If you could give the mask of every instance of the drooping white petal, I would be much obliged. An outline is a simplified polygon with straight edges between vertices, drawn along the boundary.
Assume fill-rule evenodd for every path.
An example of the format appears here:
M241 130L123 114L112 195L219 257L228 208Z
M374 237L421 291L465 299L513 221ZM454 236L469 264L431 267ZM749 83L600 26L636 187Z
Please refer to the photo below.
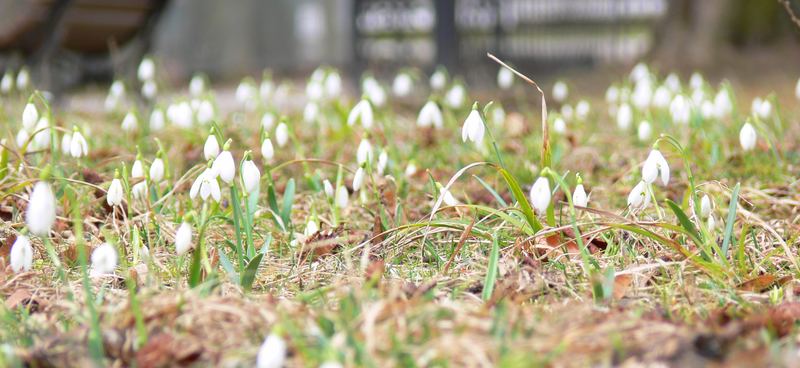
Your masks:
M211 134L208 137L204 145L204 156L206 160L214 159L219 155L220 151L220 147L215 135Z
M32 266L33 250L29 238L23 235L18 235L17 238L11 248L10 253L10 262L13 272L17 273L30 270Z
M242 179L244 183L245 190L249 193L251 193L259 187L261 176L260 170L258 168L252 160L246 160L242 165Z
M55 197L49 184L43 181L40 181L35 184L32 192L30 198L26 212L26 223L29 229L33 234L44 237L48 235L56 218Z
M153 182L157 183L161 182L164 177L165 172L165 168L164 161L160 158L156 158L151 165L149 170L150 178Z
M530 190L529 195L531 204L537 212L542 214L546 212L551 200L551 193L550 189L549 182L546 177L539 177L534 183Z
M112 181L107 192L107 196L106 197L108 205L113 206L117 206L121 204L123 196L123 188L120 180L116 178L112 180Z
M588 197L584 187L582 184L578 184L575 189L572 196L573 203L575 206L586 207L588 204Z
M100 276L114 273L118 262L116 249L110 243L104 243L94 249L91 255L91 276Z
M236 167L235 166L235 162L232 155L230 151L222 151L213 162L212 167L219 173L219 177L225 182L229 184L233 181L235 174Z
M744 151L749 151L755 148L756 143L757 139L757 134L753 126L749 123L745 123L741 129L739 135L739 139L741 146Z
M176 252L178 255L182 255L186 253L192 246L192 230L191 226L187 222L183 222L179 227L175 235L175 242Z
M256 364L256 368L282 368L285 364L287 353L287 343L279 336L271 333L264 341L260 347L257 355Z

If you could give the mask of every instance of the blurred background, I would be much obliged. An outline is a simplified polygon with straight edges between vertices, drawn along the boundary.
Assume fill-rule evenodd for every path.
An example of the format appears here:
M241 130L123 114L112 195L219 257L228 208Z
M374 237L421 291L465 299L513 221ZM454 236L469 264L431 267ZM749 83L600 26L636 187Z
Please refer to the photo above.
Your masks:
M479 85L493 82L498 68L484 56L489 51L540 78L563 73L628 68L641 59L651 60L660 68L716 71L768 65L799 72L800 28L788 10L800 5L787 0L327 0L234 0L0 0L0 70L29 66L40 85L56 88L110 80L116 75L132 75L141 57L152 54L173 82L185 81L197 72L203 72L216 82L234 82L246 75L258 75L266 68L282 76L303 76L319 65L334 65L353 77L365 70L389 76L402 67L413 66L430 73L439 64L464 75L468 83Z

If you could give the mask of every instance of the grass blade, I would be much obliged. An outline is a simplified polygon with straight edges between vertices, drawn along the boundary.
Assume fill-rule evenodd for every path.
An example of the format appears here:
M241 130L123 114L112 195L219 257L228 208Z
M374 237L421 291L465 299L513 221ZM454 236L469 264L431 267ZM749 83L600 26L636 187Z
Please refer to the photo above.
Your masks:
M498 271L499 249L499 242L497 237L494 237L488 265L487 273L482 293L482 300L487 301L491 298L496 280Z
M738 197L740 189L740 183L737 183L732 192L729 207L725 228L721 252L722 252L722 257L727 257L727 255L731 239L733 228L733 224L735 220L736 216Z

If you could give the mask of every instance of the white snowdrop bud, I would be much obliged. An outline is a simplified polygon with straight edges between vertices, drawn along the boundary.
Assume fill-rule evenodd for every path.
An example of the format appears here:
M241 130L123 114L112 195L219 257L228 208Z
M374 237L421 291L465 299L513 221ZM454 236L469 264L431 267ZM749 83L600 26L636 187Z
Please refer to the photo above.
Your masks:
M675 94L680 93L681 89L681 82L679 77L674 73L671 73L665 78L664 83L671 92Z
M6 94L10 93L13 88L14 82L14 78L13 74L10 70L6 70L6 71L0 81L0 93L5 94Z
M325 91L326 97L331 98L336 98L341 94L342 90L342 78L338 72L333 71L333 72L328 73L325 79L324 84Z
M26 272L32 268L33 250L29 238L23 235L18 235L17 238L11 248L10 253L10 264L13 272L17 273L25 271Z
M553 128L556 133L562 134L566 133L566 124L563 118L561 117L556 117L553 123Z
M176 252L179 256L184 254L191 249L192 245L192 227L186 222L182 222L175 234L175 244Z
M134 185L131 189L134 199L141 200L146 198L147 197L148 189L148 185L146 180L144 180Z
M165 171L165 166L163 160L160 158L156 158L151 165L149 170L150 178L155 184L161 182L164 177Z
M231 184L235 175L235 162L232 155L229 151L222 151L217 157L214 161L212 165L215 171L219 172L219 177L225 182Z
M210 101L206 100L202 100L198 105L196 115L198 123L205 125L209 124L214 119L215 115L214 107Z
M62 136L61 145L61 151L63 155L70 155L71 143L72 138L72 134L68 133L66 133Z
M428 127L432 126L440 129L443 125L443 117L442 112L438 105L430 100L424 104L419 113L417 119L417 126L422 127Z
M392 86L392 91L395 96L400 97L406 97L412 92L413 88L413 81L410 75L406 73L400 73L394 78Z
M647 194L646 189L647 185L644 181L640 181L631 191L628 196L627 202L629 207L632 209L641 209L646 208L649 203L649 197Z
M165 125L166 119L165 115L163 110L159 109L155 109L151 112L149 123L149 127L151 131L158 131L162 130Z
M363 167L359 167L354 176L354 178L352 183L353 191L355 192L361 189L362 186L364 181L365 173Z
M207 139L204 145L204 156L206 160L214 159L218 156L220 151L220 147L215 135L214 134L210 134Z
M476 145L481 143L484 137L485 131L483 120L476 106L474 106L467 118L466 118L462 127L462 141L465 142L468 140L474 142Z
M101 276L111 274L113 274L117 266L117 262L118 262L116 249L109 243L103 243L94 250L91 255L91 269L90 273L92 277Z
M639 140L643 142L647 141L651 138L652 132L651 124L647 121L642 121L639 125L637 131L637 135Z
M242 165L242 178L244 185L245 189L248 193L252 193L259 187L261 176L260 170L258 168L252 160L246 160Z
M333 198L335 194L335 192L334 188L332 184L328 179L324 179L323 182L323 187L325 195L329 198Z
M32 234L44 237L48 235L56 218L55 197L49 184L43 181L40 181L35 184L32 192L30 198L26 212L26 223L28 228Z
M756 131L752 125L749 122L744 124L740 131L739 135L739 139L741 146L744 151L749 151L755 148L756 143L757 139L757 135Z
M464 86L460 84L457 84L452 86L445 96L445 100L447 103L447 105L454 109L461 108L464 104L466 96L466 92Z
M279 147L283 147L287 144L289 139L289 135L288 126L283 122L278 124L275 132L276 142Z
M581 121L585 121L588 117L590 113L591 109L591 106L588 101L584 100L580 100L577 104L575 110L576 115L577 119Z
M143 97L144 97L148 100L153 100L156 96L158 91L158 87L155 81L151 80L146 80L143 84L141 88L141 92Z
M70 156L74 158L79 158L88 155L88 145L86 140L82 134L79 131L75 130L70 139L69 152Z
M128 113L127 113L123 120L121 124L122 129L127 132L128 132L132 131L136 129L138 125L138 120L135 115L131 112L130 112Z
M140 178L144 177L144 168L143 163L138 159L134 161L134 162L131 169L131 178Z
M123 188L121 182L118 178L114 178L111 183L107 192L106 198L108 206L117 206L121 205L123 197Z
M335 199L335 203L337 207L341 208L345 208L348 206L349 194L346 187L342 186L341 186L336 190Z
M263 141L261 147L261 154L264 160L268 163L272 161L274 157L274 148L271 139L267 137Z
M568 96L568 88L565 82L561 81L557 81L553 87L552 94L555 101L559 103L565 101Z
M314 123L317 119L319 115L319 105L315 102L311 101L306 104L303 111L303 121L310 124Z
M354 125L355 122L360 122L365 129L368 129L372 127L374 118L372 108L370 104L366 99L363 99L355 105L350 112L348 116L347 123L350 126Z
M613 104L619 101L619 94L620 96L619 88L613 85L609 86L607 90L606 89L605 99L608 104Z
M627 130L630 126L632 122L633 118L633 114L632 109L627 103L623 103L619 108L616 113L616 122L618 127L623 130Z
M373 156L372 150L372 146L369 141L365 138L366 139L362 139L357 149L356 157L358 165L362 165L368 161L372 161Z
M377 167L377 172L379 175L383 175L388 164L388 153L384 150L383 149L378 158Z
M20 129L15 137L15 140L17 147L22 148L28 141L30 137L30 135L27 130L24 129Z
M269 334L260 347L257 355L256 364L256 368L282 368L285 364L287 353L287 344L281 337L275 334Z
M155 64L153 60L149 57L143 59L140 63L137 72L138 79L143 82L152 80L155 76Z
M514 79L514 75L512 71L502 66L498 71L497 80L498 86L502 89L509 89L513 85Z
M682 95L676 95L673 99L671 103L669 108L672 119L675 123L685 125L689 123L691 116L691 107L689 101Z
M307 223L305 228L304 230L304 234L307 238L308 237L313 235L319 231L319 225L315 217L316 216L312 216Z
M550 189L549 182L546 177L539 177L534 183L530 190L529 195L531 202L531 204L537 212L537 213L542 214L546 212L551 200L551 193Z
M444 88L447 82L447 78L444 71L442 69L438 69L430 76L430 85L433 90L440 90Z
M28 103L25 107L23 111L22 118L22 122L24 129L30 132L34 129L35 126L38 121L39 117L38 111L34 104Z
M575 189L572 198L574 206L587 207L588 203L588 197L582 184L578 184Z
M270 112L265 112L267 113L264 113L261 119L261 125L264 130L267 131L271 130L274 127L276 118L274 114Z
M413 161L408 163L404 171L404 175L407 177L411 177L415 175L417 172L417 167Z
M194 75L191 80L189 86L190 95L193 97L198 97L204 93L205 89L205 81L201 75Z
M701 200L700 213L701 211L701 217L705 218L709 216L711 212L712 208L711 201L710 197L708 195L704 195Z
M17 89L20 91L24 91L28 89L30 82L30 74L27 68L23 67L19 72L17 76L16 83Z
M461 203L452 195L452 193L439 183L437 182L436 184L440 191L442 198L443 203L448 206L457 206Z

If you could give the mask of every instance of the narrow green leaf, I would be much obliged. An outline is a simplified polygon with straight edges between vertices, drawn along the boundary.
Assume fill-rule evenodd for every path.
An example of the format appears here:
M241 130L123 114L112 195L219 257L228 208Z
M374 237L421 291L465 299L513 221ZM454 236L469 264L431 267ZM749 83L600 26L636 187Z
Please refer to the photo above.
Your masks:
M294 196L295 188L295 183L294 179L289 179L284 192L283 199L283 206L281 212L281 217L284 223L288 228L291 220L291 213Z
M740 189L740 183L737 183L732 192L729 207L725 228L722 247L722 258L727 257L728 250L730 244L734 221L735 221L737 208L738 196Z
M190 266L189 272L188 279L189 286L193 288L200 284L201 280L201 257L199 249L195 249L192 255L192 262Z
M224 270L232 282L239 285L239 276L230 260L224 251L219 251L220 262Z
M680 224L689 234L693 239L694 242L699 246L703 245L702 237L697 230L694 225L684 211L674 202L668 199L666 201L671 210L674 212Z
M519 205L528 223L531 227L534 233L542 229L543 227L535 216L532 208L519 184L513 176L509 172L499 167L498 169L508 185L515 199Z
M486 278L484 284L482 295L482 298L485 302L491 298L496 280L498 271L499 249L499 242L497 237L495 236L493 240L493 243L490 255Z
M486 189L486 190L490 192L495 199L500 205L504 207L508 207L508 205L502 197L490 186L483 180L479 177L475 175L472 176Z
M242 275L241 282L241 286L247 291L251 290L252 285L254 281L259 267L264 254L260 253L253 258L249 263L244 271Z

